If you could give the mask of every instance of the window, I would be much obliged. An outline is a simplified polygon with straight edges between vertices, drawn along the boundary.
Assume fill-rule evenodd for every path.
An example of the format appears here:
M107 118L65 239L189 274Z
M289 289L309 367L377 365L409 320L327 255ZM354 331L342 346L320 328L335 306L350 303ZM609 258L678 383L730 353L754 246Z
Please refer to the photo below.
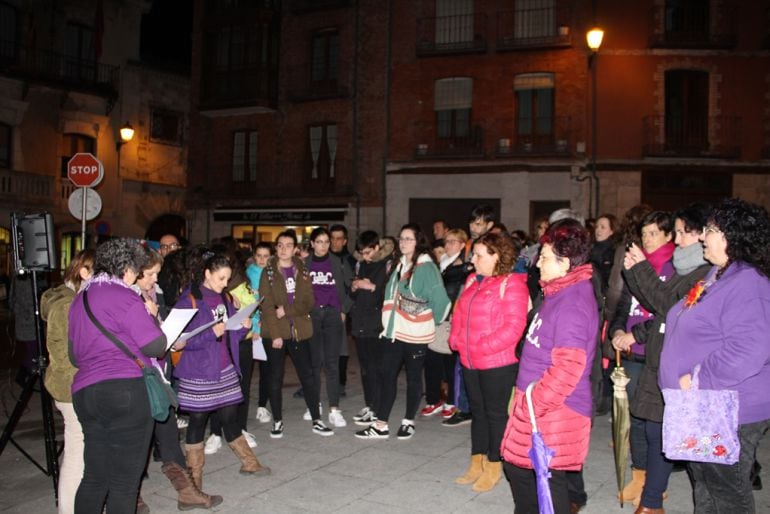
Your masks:
M455 77L436 80L434 106L436 113L436 133L439 138L466 138L470 136L471 126L472 88L473 79L465 77Z
M182 141L182 123L183 115L178 112L162 109L151 109L151 118L150 137L151 141L165 144L176 145L181 145Z
M95 139L85 135L79 134L64 134L62 137L61 164L61 178L67 178L67 164L70 158L77 153L87 152L95 155Z
M339 38L339 33L335 30L327 30L316 33L313 38L312 59L312 70L311 79L314 85L320 83L336 83L338 78Z
M11 168L11 156L12 134L12 130L10 126L5 124L0 123L0 167L5 168Z
M17 53L17 17L16 8L4 2L0 2L0 34L3 34L0 38L0 60L15 61Z
M514 23L514 37L517 39L534 39L554 36L555 31L554 10L554 0L518 0L515 2Z
M707 39L709 34L710 16L709 0L666 0L664 22L666 37L670 42L690 42Z
M311 177L314 179L333 179L335 176L335 165L337 152L338 136L338 128L336 124L329 124L325 125L318 125L309 127L309 138L312 166Z
M532 73L517 75L514 80L514 86L517 108L517 135L519 145L526 149L552 144L554 129L554 75L550 73Z
M443 45L468 42L474 41L474 27L473 0L436 0L436 45Z
M72 78L82 79L93 82L96 78L96 53L94 45L96 35L94 30L88 27L73 23L67 23L65 31L65 75Z
M698 154L708 148L708 113L709 75L707 71L674 69L665 72L665 132L666 150L680 154Z
M258 143L258 131L238 131L234 133L233 143L232 166L232 180L235 182L252 181L256 181L257 175Z

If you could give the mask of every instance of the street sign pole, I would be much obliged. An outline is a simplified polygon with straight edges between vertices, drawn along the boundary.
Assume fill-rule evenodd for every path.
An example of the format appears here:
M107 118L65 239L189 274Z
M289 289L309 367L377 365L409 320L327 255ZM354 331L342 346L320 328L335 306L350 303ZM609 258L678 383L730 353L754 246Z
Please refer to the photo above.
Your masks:
M83 250L87 247L86 242L86 226L87 198L87 188L83 187L81 190L83 194L81 216L81 250Z

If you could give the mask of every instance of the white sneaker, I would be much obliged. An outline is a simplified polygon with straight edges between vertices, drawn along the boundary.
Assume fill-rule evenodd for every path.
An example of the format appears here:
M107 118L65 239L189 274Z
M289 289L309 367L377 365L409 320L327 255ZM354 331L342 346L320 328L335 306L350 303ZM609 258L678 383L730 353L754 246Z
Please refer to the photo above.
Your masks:
M303 420L307 421L311 421L312 420L312 416L308 408L305 412L303 415ZM323 413L322 408L322 404L319 403L319 414L322 415Z
M258 445L258 443L255 436L252 434L243 430L242 429L242 434L247 442L250 448L256 448Z
M217 453L222 447L222 438L219 436L212 433L206 441L204 449L204 453L207 455L211 455Z
M261 423L267 423L272 421L272 416L270 412L264 407L258 407L256 415L256 419Z
M339 428L347 426L347 423L342 414L341 410L337 409L333 409L329 411L328 419L331 426Z

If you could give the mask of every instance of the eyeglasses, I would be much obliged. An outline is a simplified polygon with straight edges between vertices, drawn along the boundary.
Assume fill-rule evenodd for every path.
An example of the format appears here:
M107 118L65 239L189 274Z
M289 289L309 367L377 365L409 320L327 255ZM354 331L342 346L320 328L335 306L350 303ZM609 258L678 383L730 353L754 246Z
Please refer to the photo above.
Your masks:
M160 244L159 247L162 250L174 250L180 248L180 245L177 243L172 243L168 244Z
M416 242L416 239L414 238L399 237L398 240L400 242Z
M717 234L721 234L722 232L718 227L711 225L705 225L702 230L703 234L713 233Z

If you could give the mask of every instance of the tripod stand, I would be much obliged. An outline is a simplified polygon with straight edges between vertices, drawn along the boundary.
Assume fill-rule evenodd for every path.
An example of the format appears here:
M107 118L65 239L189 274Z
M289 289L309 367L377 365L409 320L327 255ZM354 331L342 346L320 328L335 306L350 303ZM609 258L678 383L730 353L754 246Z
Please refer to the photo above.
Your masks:
M8 442L12 444L33 464L47 476L52 477L55 497L58 501L58 488L59 470L52 405L51 398L44 385L45 371L48 365L47 355L43 343L40 326L40 312L36 269L31 270L20 270L31 273L33 302L35 315L35 332L38 351L38 357L32 370L25 382L20 396L4 430L0 438L0 454L1 456ZM39 463L12 438L13 431L21 417L36 386L40 389L46 456L46 468Z

